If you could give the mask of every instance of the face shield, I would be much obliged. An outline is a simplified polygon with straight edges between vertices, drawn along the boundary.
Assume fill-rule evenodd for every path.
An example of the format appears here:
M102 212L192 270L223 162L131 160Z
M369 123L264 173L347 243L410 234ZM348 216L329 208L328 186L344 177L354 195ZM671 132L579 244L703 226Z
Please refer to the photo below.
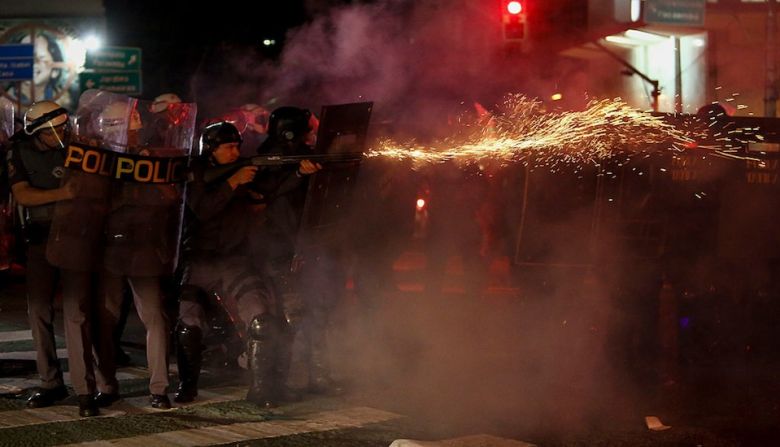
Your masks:
M137 142L138 131L143 128L139 112L135 109L135 102L118 101L110 104L101 112L98 118L98 129L104 140L114 151L125 152L128 146L135 146Z
M53 103L48 102L37 103L32 105L25 115L24 126L24 132L28 135L35 136L42 145L49 149L64 149L67 145L70 133L70 128L68 115L66 110Z
M63 123L55 125L50 123L48 123L38 131L38 139L51 149L66 149L70 136L70 130L71 128L69 120L65 120Z
M0 96L0 146L7 143L15 132L15 110L14 103L3 96Z

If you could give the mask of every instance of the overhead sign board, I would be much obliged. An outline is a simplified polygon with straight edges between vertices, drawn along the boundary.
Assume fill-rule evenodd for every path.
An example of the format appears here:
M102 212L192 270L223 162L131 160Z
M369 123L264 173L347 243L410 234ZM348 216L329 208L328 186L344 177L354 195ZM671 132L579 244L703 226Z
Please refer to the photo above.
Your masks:
M23 81L33 79L34 47L30 44L6 44L0 46L0 81Z
M644 22L649 23L688 26L703 26L705 13L706 0L646 0L644 7Z
M84 67L85 69L104 70L137 71L141 69L141 49L136 47L101 47L101 48L87 51Z
M88 89L99 89L107 91L129 95L137 95L141 94L141 83L142 81L140 72L92 73L83 72L79 74L79 80L81 92Z

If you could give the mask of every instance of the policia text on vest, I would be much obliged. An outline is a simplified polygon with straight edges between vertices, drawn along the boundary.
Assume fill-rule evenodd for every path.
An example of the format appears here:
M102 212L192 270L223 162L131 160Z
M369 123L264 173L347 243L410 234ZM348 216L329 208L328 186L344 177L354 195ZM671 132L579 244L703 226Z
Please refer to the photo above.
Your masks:
M187 157L154 157L116 152L82 144L69 144L64 164L64 168L75 169L87 173L92 173L120 180L142 183L152 183L156 184L185 182L187 178Z

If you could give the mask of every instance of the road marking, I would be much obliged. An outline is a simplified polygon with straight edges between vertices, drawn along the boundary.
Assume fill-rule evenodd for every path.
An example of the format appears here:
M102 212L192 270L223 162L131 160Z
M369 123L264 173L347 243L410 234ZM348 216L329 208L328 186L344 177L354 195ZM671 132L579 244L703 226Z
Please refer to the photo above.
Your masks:
M383 422L401 417L400 415L367 407L358 407L341 410L329 411L308 415L305 419L264 421L230 424L194 429L182 430L131 437L71 444L66 446L98 447L115 446L203 446L294 435L298 434L329 431L340 429L360 427L369 424Z
M14 377L0 378L0 393L7 394L18 394L23 392L24 390L40 386L40 380L36 376L32 377ZM144 368L134 367L127 367L119 370L116 375L118 381L141 379L145 379L149 378L148 370ZM66 385L71 383L70 372L63 372L63 378Z
M28 360L36 360L37 355L35 351L15 351L13 352L0 352L0 359ZM63 359L67 358L67 351L65 348L57 349L57 354L58 358Z
M209 389L199 389L199 395L197 399L190 403L181 404L172 402L175 408L183 408L214 403L240 400L244 399L247 392L247 386L232 386ZM152 412L169 411L152 408L149 403L149 395L129 398L123 398L118 404L120 409L126 405L132 407L129 411L138 410L142 412Z
M485 446L498 447L537 447L533 444L524 442L490 435L481 434L479 435L474 435L437 441L422 441L406 439L399 439L392 442L389 447L481 447Z
M77 407L70 405L56 405L47 408L4 411L0 412L0 429L79 419ZM247 390L246 386L232 386L210 389L212 390L199 390L199 397L196 401L186 404L175 404L174 409L220 402L234 401L243 399ZM152 408L149 404L148 395L130 398L124 398L109 408L100 409L101 417L113 417L128 414L139 414L166 411L171 410L160 410Z
M42 424L56 422L68 421L82 419L78 414L78 406L73 406L58 405L44 408L0 412L0 428L7 428ZM102 409L99 417L113 417L126 414L122 411Z
M32 340L32 335L31 330L21 330L19 331L12 331L0 332L0 342L7 342L28 340Z

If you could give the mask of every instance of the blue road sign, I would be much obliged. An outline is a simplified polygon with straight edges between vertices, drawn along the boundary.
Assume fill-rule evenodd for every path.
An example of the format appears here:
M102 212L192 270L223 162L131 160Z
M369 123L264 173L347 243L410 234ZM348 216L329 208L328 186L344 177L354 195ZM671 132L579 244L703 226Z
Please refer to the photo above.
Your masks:
M4 45L0 45L0 81L20 81L31 80L33 76L34 50L33 44L8 44Z

